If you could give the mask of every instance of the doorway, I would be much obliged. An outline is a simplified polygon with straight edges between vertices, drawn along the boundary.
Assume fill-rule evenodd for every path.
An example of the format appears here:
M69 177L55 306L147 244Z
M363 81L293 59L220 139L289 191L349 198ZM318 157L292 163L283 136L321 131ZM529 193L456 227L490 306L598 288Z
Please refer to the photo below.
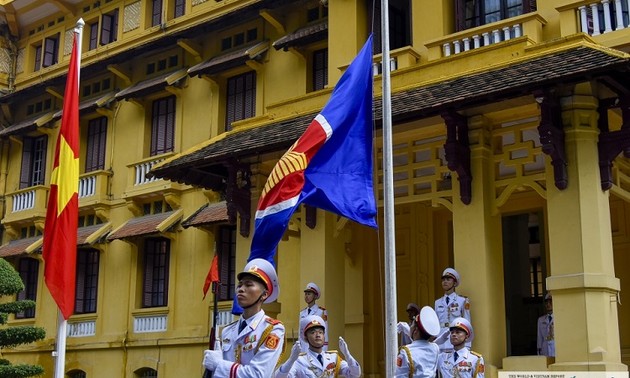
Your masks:
M505 300L507 351L508 356L537 355L537 318L543 314L543 299L545 292L545 277L547 277L547 264L544 231L543 216L542 212L531 212L514 215L503 216L502 224Z

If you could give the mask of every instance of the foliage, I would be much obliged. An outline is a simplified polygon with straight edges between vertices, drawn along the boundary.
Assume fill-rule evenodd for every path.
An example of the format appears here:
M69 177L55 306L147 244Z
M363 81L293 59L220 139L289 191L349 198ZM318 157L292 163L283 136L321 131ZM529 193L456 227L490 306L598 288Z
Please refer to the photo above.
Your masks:
M20 345L29 344L45 338L45 331L42 327L28 326L9 326L0 330L0 350L7 348L13 348ZM12 296L24 289L21 277L9 263L0 257L0 296ZM5 378L22 378L38 376L44 373L44 368L38 365L16 364L12 364L6 359L0 359L0 377ZM6 324L9 314L14 314L22 312L35 306L35 302L30 300L7 302L0 304L0 324Z

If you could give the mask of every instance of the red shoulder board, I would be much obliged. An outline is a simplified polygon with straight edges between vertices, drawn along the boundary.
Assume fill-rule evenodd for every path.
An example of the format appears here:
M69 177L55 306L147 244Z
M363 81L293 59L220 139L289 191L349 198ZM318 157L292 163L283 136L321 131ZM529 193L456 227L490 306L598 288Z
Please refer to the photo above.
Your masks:
M282 324L279 320L268 317L265 319L267 323L269 323L273 325Z

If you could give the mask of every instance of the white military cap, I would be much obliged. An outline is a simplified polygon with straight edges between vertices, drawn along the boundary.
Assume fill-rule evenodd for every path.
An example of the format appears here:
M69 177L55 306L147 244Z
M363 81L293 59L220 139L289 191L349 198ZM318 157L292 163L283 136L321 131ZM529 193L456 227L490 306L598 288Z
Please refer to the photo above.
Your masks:
M432 307L428 306L424 306L420 311L419 315L415 316L415 320L420 330L422 330L431 336L437 336L440 332L440 326L438 317L435 311Z
M458 286L460 283L460 276L458 272L455 269L451 268L447 268L443 271L442 275L442 279L444 277L450 277L454 279L455 281L455 286Z
M310 329L316 327L320 327L324 329L325 331L326 327L326 324L324 320L319 316L315 315L309 315L307 316L301 320L300 324L300 328L303 336L306 336L306 332Z
M315 299L319 299L321 293L319 287L315 283L311 282L307 284L304 290L304 292L311 291L315 294Z
M449 329L458 328L464 330L468 335L468 341L472 341L474 337L474 335L473 328L471 324L467 319L462 317L458 317L451 322Z
M259 279L265 286L269 293L267 298L263 303L269 303L274 301L277 299L279 292L279 285L276 270L270 262L264 259L257 258L252 260L246 264L244 270L237 275L238 280L241 280L244 275L250 275Z

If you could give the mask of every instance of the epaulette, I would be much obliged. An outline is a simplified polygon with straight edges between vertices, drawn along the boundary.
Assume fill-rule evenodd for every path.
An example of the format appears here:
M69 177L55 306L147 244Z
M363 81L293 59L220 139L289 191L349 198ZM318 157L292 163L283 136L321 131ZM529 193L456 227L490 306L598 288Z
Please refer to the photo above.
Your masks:
M224 328L226 328L230 326L234 325L234 324L239 322L239 319L236 320L226 325Z
M336 354L338 354L338 351L336 350L328 350L326 351L325 352L325 353Z
M299 356L303 356L307 354L306 352L301 352L300 351Z
M273 325L282 324L281 321L278 320L273 318L267 317L266 317L265 321Z
M478 357L478 358L482 358L482 355L481 354L471 350L470 353Z

